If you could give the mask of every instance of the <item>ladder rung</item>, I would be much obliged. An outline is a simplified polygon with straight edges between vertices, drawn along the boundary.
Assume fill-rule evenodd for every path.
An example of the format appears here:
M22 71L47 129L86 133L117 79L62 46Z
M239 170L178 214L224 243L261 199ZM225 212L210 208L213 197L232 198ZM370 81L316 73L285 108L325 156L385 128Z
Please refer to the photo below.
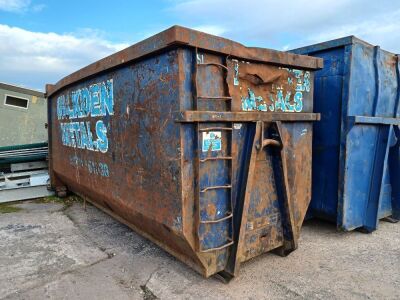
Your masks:
M213 220L200 221L200 223L206 224L213 223L217 223L228 219L233 217L233 215L234 214L230 213L228 215L224 217L219 219Z
M200 100L232 100L232 97L228 96L197 96L197 99Z
M232 157L231 156L228 156L224 157L209 157L202 159L200 159L200 162L204 162L212 160L232 160Z
M201 190L201 192L205 192L209 190L218 189L229 189L233 186L229 185L224 185L222 186L213 186L207 187Z
M204 131L208 132L206 131L217 130L221 130L232 131L232 128L226 127L208 127L206 128L201 128L198 130L203 132Z

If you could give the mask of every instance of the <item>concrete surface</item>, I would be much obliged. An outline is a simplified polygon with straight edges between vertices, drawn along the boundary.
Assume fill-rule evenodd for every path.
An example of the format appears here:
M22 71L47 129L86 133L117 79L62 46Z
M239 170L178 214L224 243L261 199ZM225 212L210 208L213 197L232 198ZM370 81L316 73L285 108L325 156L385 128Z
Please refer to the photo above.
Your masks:
M379 230L371 234L355 233L337 233L333 225L314 221L305 223L298 250L285 259L269 253L244 264L239 277L228 284L224 284L215 278L205 279L159 248L92 206L84 211L81 202L67 207L61 203L40 203L30 201L13 205L21 211L0 214L0 299L153 299L296 299L400 299L400 224L381 222Z

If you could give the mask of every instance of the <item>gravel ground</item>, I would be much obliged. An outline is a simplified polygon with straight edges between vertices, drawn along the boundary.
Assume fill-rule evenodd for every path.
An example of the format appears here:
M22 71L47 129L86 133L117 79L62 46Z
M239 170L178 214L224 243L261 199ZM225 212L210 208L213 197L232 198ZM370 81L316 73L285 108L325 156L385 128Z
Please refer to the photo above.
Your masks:
M357 232L339 233L332 224L316 221L309 221L304 224L298 250L284 258L269 253L243 264L240 276L226 285L215 278L205 279L161 249L89 204L85 212L81 203L74 201L66 203L55 201L26 201L0 208L0 299L198 299L357 299L400 299L400 224L381 222L377 231L369 235Z

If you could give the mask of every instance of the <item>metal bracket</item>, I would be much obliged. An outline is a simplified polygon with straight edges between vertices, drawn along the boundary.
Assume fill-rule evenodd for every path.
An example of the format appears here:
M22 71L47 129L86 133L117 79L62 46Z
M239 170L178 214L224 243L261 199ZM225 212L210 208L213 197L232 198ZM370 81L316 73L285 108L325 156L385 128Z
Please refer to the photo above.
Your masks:
M383 117L369 116L349 116L348 118L350 122L354 123L355 124L373 124L392 125L400 125L400 118Z
M264 147L271 145L272 146L278 147L282 147L282 144L278 141L274 139L265 139L264 136L264 122L261 122L261 136L259 141L256 145L256 149L259 151L262 151Z
M255 122L260 121L265 122L284 121L288 122L303 121L320 121L320 113L281 113L276 112L272 113L258 112L226 112L204 111L183 111L185 112L180 112L175 115L176 122Z

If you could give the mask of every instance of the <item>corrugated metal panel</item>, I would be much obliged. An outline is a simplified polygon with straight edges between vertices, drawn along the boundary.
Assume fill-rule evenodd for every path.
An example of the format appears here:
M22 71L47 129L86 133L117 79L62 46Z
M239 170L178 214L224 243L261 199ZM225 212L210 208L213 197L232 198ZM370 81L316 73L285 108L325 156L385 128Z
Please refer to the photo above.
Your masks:
M337 222L338 227L345 230L360 228L369 232L375 230L379 219L386 217L400 218L400 199L398 190L399 170L398 142L399 108L399 61L398 56L371 45L354 37L345 38L293 50L293 52L323 58L325 67L315 74L315 99L316 111L321 112L322 121L315 125L313 176L313 193L310 211L312 215Z

